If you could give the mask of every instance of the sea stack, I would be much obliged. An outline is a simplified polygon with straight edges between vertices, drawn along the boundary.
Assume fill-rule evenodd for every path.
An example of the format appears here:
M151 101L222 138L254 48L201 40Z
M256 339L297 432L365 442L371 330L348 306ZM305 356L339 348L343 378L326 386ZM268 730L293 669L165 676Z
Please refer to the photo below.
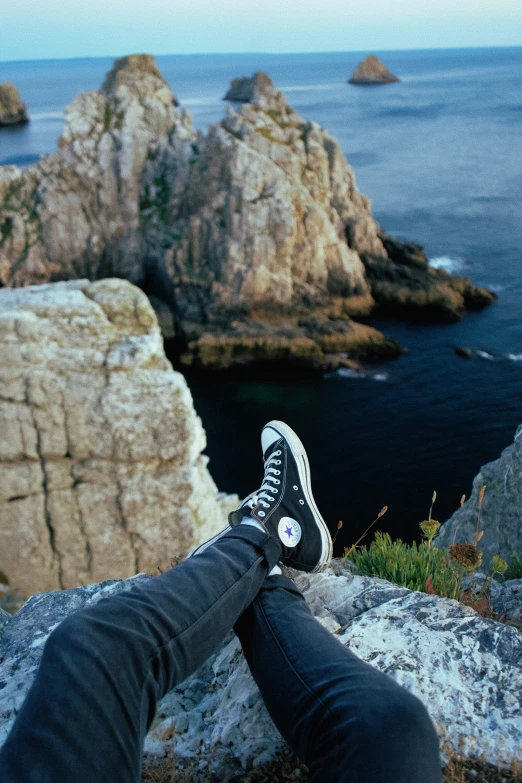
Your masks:
M266 73L262 72L255 72L252 77L241 77L233 79L231 83L228 91L224 97L224 100L247 103L251 102L255 89L263 89L267 87L274 87L273 83Z
M399 78L390 72L377 56L373 55L369 55L357 66L348 82L352 84L363 85L385 84L399 82Z
M5 82L0 85L0 126L11 125L28 122L29 118L27 108L23 102L16 86L9 82Z

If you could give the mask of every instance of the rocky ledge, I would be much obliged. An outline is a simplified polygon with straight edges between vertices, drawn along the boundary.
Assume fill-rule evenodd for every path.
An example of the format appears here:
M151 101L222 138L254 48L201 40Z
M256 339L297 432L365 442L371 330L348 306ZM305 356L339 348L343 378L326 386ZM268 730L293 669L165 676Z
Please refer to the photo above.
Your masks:
M522 755L522 723L520 717L520 697L522 690L522 635L514 628L485 618L458 602L408 590L379 579L354 575L338 563L319 575L296 575L296 580L316 618L340 641L361 658L395 679L424 702L437 729L443 764L456 759L487 761L500 769L520 763ZM230 778L244 770L267 763L286 747L267 713L236 638L231 636L195 675L163 698L144 748L147 759L175 756L178 769L194 764L212 770L217 780ZM123 581L109 582L31 597L14 618L2 614L0 681L0 743L4 741L36 672L45 640L53 628L70 613L150 578L142 575Z
M514 437L514 443L504 450L498 459L483 466L473 481L472 492L467 502L453 514L442 526L433 544L447 548L453 541L467 543L472 542L476 531L480 503L480 526L484 532L480 542L480 549L483 554L483 566L488 569L494 554L498 554L510 565L512 555L521 556L522 552L522 425L519 425ZM487 487L481 503L479 499L483 485Z
M0 83L0 126L13 125L27 122L29 117L26 105L22 100L19 92L16 86L9 82Z
M398 77L391 73L376 55L369 55L359 64L348 81L349 83L359 85L373 85L394 83L401 81Z
M398 354L401 348L377 332L353 321L383 306L398 315L448 320L461 317L468 307L483 306L497 297L463 278L456 278L430 268L419 247L386 237L372 216L370 203L357 189L354 174L335 139L315 122L301 118L265 75L256 74L248 85L248 101L235 111L230 105L223 120L210 126L206 134L194 132L189 114L178 109L176 99L151 56L137 55L117 60L100 91L79 95L66 111L66 123L57 154L45 157L33 168L0 167L0 284L11 287L67 279L119 276L141 286L151 297L170 336L178 337L185 363L211 367L253 361L290 360L324 369L332 366L332 353L346 354L349 360Z
M171 566L173 558L185 556L188 550L226 524L226 498L220 497L207 469L207 458L201 454L206 444L204 429L194 410L191 395L183 376L173 370L165 356L160 331L153 311L144 293L124 280L105 280L91 283L85 280L0 291L0 569L23 593L77 586L109 577L122 578L144 570L154 573Z

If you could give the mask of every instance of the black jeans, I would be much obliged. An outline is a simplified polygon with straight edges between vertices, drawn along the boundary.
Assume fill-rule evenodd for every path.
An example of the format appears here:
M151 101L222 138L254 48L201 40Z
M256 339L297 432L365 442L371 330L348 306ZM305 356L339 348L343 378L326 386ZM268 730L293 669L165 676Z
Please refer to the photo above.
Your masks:
M423 703L387 676L357 658L315 620L292 581L280 575L266 576L280 554L279 541L253 527L240 524L199 555L147 583L83 609L65 619L48 638L37 675L0 755L0 783L139 783L144 737L153 719L158 701L202 664L234 626L249 665L272 719L290 746L309 767L313 783L441 783L438 739Z

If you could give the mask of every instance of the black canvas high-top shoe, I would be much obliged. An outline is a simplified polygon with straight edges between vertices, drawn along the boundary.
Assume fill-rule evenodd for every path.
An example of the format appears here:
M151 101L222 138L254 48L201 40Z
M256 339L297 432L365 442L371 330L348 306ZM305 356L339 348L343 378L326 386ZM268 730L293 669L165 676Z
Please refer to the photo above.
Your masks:
M265 471L263 482L260 489L248 496L229 517L230 526L238 525L244 517L249 517L262 525L266 531L280 540L282 547L280 562L295 569L311 572L320 570L328 564L332 556L332 543L329 531L316 505L312 494L309 463L304 446L294 431L285 422L271 421L263 428L261 439Z
M189 556L197 555L225 534L230 528L240 524L243 519L248 518L260 524L265 531L279 539L282 546L281 563L296 569L310 572L319 571L328 564L332 556L332 542L328 529L317 508L311 491L310 469L305 449L295 432L283 422L271 421L262 430L261 441L264 463L264 477L261 487L244 499L238 508L229 515L229 526L195 548Z

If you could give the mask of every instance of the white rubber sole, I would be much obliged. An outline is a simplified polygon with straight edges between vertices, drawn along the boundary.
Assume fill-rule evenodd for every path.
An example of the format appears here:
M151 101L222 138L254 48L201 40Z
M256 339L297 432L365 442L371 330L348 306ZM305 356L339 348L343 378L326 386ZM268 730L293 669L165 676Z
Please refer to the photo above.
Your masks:
M319 571L326 567L332 558L333 550L331 535L318 509L312 494L311 483L311 472L305 448L298 436L290 427L283 422L275 420L268 423L265 427L270 427L280 434L286 440L289 445L296 462L301 483L307 501L312 511L313 516L321 534L322 550L322 554L318 563L311 572L314 573Z

